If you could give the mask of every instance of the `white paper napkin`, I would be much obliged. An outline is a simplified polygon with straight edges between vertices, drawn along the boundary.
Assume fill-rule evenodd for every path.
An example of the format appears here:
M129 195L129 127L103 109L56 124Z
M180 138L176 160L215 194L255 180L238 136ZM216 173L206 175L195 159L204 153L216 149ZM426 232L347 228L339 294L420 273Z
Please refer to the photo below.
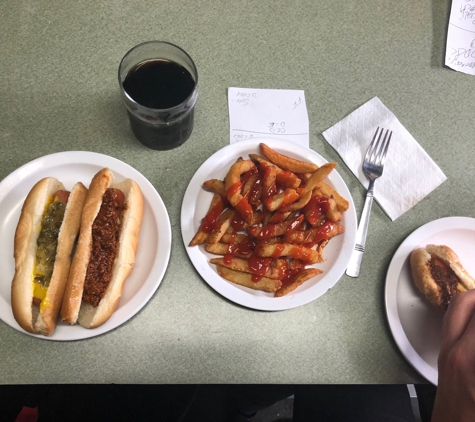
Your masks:
M374 198L393 221L411 208L442 183L446 180L446 176L436 164L393 114L378 98L374 97L334 126L323 132L323 136L338 153L351 170L364 186L368 187L369 182L362 170L362 163L368 147L373 137L377 127L392 130L393 134L387 155L383 175L375 181Z

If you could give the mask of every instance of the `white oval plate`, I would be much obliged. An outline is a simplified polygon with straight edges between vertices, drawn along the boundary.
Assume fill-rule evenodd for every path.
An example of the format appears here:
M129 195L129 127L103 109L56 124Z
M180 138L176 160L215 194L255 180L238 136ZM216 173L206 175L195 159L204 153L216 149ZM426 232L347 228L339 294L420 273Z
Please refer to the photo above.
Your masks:
M437 386L438 378L437 362L441 341L442 313L429 303L416 287L412 278L409 257L413 250L419 247L424 247L428 244L436 244L449 246L458 256L462 264L469 273L475 274L475 262L473 258L475 251L475 219L466 217L447 217L430 222L417 229L404 240L393 257L387 272L385 291L385 300L387 316L393 336L401 352L413 367L430 382Z
M260 154L259 143L263 142L279 152L294 158L312 162L322 166L327 162L323 157L311 150L290 142L271 139L253 139L253 140L237 142L225 147L214 154L202 164L191 180L185 194L182 206L181 219L182 237L191 261L204 280L217 292L228 299L238 304L254 309L270 311L290 309L309 303L322 295L339 280L347 267L355 242L357 223L354 205L347 187L340 175L334 170L327 179L328 183L340 193L350 204L349 208L343 215L342 223L345 227L345 233L332 239L325 248L324 253L325 262L313 266L322 269L323 273L306 282L287 296L276 298L270 293L254 290L234 284L220 277L216 270L216 266L208 262L213 256L205 251L204 246L189 247L188 245L200 226L202 218L206 215L213 195L202 188L203 182L212 178L223 180L233 162L241 156L246 159L250 153Z
M127 281L117 310L106 323L96 329L86 329L78 325L71 326L60 322L51 337L33 335L39 338L60 341L87 339L105 333L123 324L137 313L150 299L162 281L168 264L171 246L171 227L167 211L161 198L150 182L139 172L124 162L106 155L91 152L71 151L48 155L31 161L7 176L0 184L0 248L3 258L3 264L0 279L0 319L12 327L26 334L32 335L23 330L13 318L11 307L11 283L14 273L13 244L14 235L24 200L35 183L45 177L57 177L69 190L78 180L88 187L92 178L101 168L108 167L113 171L117 182L126 178L132 178L138 183L143 192L144 200L144 212L140 235L140 241L134 269Z

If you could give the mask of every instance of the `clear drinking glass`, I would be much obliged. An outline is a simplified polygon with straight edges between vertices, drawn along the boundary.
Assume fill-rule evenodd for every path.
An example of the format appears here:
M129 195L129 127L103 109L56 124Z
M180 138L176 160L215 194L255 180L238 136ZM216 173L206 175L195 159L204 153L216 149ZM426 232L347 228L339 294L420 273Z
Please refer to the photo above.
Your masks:
M198 95L198 74L196 66L190 56L181 48L171 43L160 41L149 41L138 45L129 50L123 58L119 67L118 76L121 94L128 112L129 119L134 135L143 145L156 150L168 150L182 145L192 133L194 121L194 109Z

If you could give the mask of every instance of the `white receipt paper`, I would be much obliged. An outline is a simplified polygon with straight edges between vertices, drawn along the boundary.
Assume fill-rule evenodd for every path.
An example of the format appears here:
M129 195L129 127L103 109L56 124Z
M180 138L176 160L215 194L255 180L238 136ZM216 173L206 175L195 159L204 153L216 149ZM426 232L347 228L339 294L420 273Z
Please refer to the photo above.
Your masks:
M228 103L230 123L230 143L256 138L272 138L290 141L309 148L309 124L304 92L300 90L266 89L236 88L231 86L228 90Z
M473 75L475 74L475 0L453 0L449 22L447 38L445 65L457 71Z

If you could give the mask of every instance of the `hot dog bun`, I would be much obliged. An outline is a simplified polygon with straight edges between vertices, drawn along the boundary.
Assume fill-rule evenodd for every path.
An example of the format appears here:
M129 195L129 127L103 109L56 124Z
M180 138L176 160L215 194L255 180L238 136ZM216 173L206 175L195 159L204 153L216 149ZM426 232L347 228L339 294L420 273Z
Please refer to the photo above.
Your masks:
M63 184L55 178L49 177L41 180L31 189L24 203L15 233L14 244L15 274L12 282L11 297L13 314L15 319L23 329L31 333L39 333L49 337L55 329L71 262L71 254L79 229L82 209L87 191L83 184L77 183L70 192L61 226L59 231L53 272L44 298L39 306L33 305L34 287L33 276L35 267L37 243L41 228L43 215L55 192L65 189Z
M71 268L61 310L61 317L63 321L72 324L78 323L86 328L95 328L106 322L117 308L127 278L133 269L138 243L143 211L143 198L141 190L135 181L127 179L119 183L114 183L114 175L110 169L105 168L96 174L91 183L84 207L79 238L76 251ZM93 246L93 224L101 208L103 197L108 188L120 189L125 197L124 201L125 205L121 218L118 248L112 267L112 277L104 294L98 305L94 306L82 300L85 286L85 281Z
M430 244L423 248L419 248L413 251L410 258L411 269L414 281L418 288L432 304L439 308L443 312L445 312L452 297L460 292L475 289L475 280L464 268L455 252L447 246Z

